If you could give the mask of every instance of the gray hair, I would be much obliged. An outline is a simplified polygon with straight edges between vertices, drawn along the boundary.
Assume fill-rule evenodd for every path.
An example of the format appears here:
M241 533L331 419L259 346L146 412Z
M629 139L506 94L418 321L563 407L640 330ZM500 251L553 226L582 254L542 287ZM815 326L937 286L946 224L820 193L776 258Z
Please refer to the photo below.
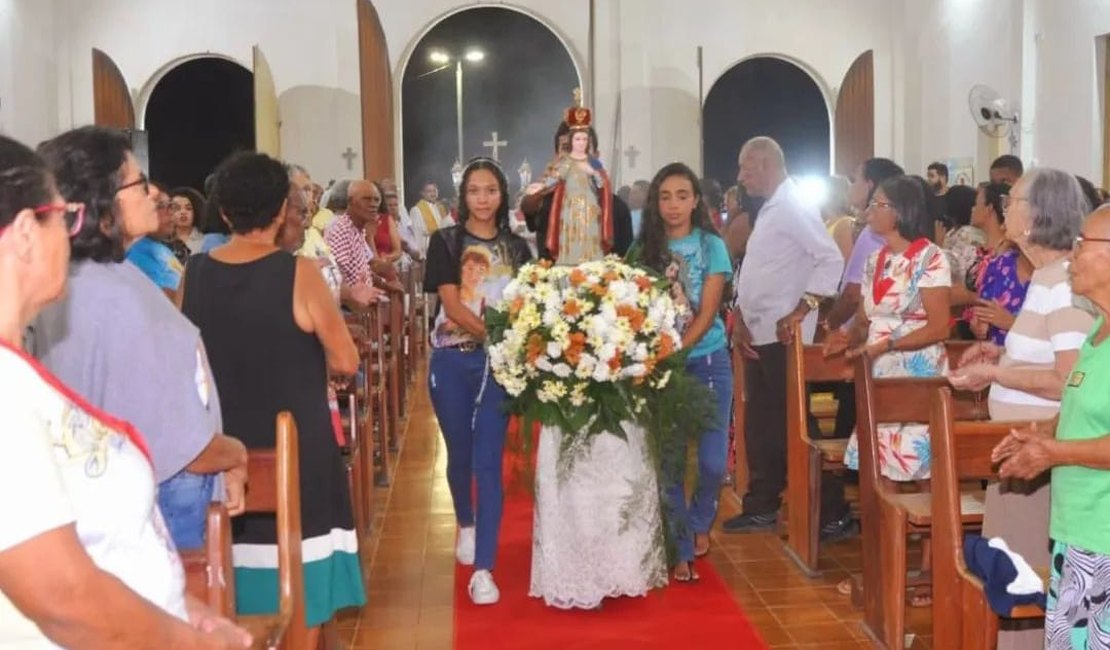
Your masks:
M1079 184L1073 175L1057 169L1039 167L1028 172L1021 179L1027 186L1027 196L1032 218L1032 223L1028 237L1029 243L1060 251L1071 250L1088 210L1088 203Z
M749 139L742 147L740 153L741 158L749 154L754 155L758 155L777 169L785 171L786 167L785 162L785 157L782 149L778 143L772 138L765 136L759 136Z
M330 187L321 198L321 203L329 210L337 214L339 214L346 211L348 206L348 188L351 182L348 178L337 182Z
M311 179L311 176L306 168L301 165L293 163L286 163L286 169L288 173L289 178L292 179L292 177L298 173L302 174L307 177Z

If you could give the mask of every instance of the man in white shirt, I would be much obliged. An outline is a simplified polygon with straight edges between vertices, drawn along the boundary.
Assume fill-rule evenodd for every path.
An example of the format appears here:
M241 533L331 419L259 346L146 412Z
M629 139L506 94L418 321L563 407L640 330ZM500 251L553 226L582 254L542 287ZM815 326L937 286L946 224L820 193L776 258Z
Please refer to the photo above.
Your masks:
M406 226L411 227L417 247L422 254L426 252L430 236L440 228L453 224L450 218L443 210L438 202L438 187L434 182L428 181L423 184L421 192L421 199L408 211Z
M748 141L741 149L739 181L751 196L767 199L757 217L736 284L734 340L744 358L747 403L759 407L750 409L745 420L745 438L750 479L741 514L723 523L725 532L754 532L775 527L786 476L786 346L796 332L811 344L816 330L818 307L823 300L835 296L843 268L843 257L823 224L818 209L803 202L794 182L788 178L783 153L776 141L762 136ZM835 490L830 505L821 512L837 521L847 515L841 493Z

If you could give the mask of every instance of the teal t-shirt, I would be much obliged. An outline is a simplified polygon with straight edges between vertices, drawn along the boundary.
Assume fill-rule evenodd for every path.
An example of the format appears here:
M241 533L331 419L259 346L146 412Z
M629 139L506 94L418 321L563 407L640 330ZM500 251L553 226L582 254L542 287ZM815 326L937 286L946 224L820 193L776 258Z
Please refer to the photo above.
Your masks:
M669 241L669 249L680 264L677 279L681 284L693 314L696 314L700 306L702 291L706 278L713 274L721 274L728 278L732 272L731 261L725 244L719 236L695 228L691 234L683 238ZM727 343L724 323L718 314L709 329L690 351L689 357L694 358L704 356L725 348ZM722 295L722 302L730 298Z
M1110 555L1110 471L1079 466L1057 466L1052 469L1050 537L1054 540L1100 554ZM1080 351L1078 359L1064 387L1056 436L1059 440L1088 440L1110 435L1110 411L1107 407L1107 397L1110 393L1110 339L1094 347L1093 339L1105 320L1100 316Z

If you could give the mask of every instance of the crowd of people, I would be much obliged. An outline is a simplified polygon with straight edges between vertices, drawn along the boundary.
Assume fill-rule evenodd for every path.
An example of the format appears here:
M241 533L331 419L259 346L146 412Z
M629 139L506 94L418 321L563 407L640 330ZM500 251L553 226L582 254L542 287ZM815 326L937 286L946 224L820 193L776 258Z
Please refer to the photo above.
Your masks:
M615 253L671 279L691 307L683 333L687 372L712 391L715 413L697 448L698 483L688 490L680 467L660 487L678 547L668 575L678 583L698 580L697 559L707 554L731 446L732 358L742 359L748 410L743 432L750 478L741 514L720 524L726 534L765 531L777 526L786 476L786 346L796 337L823 342L826 354L867 355L878 377L946 376L956 389L989 390L991 419L1024 423L994 451L1003 477L988 490L983 534L1003 538L1033 566L1052 566L1052 587L1045 630L1005 630L999 647L1070 647L1078 636L1104 634L1102 608L1110 592L1110 526L1100 514L1110 491L1110 412L1101 399L1109 380L1103 342L1110 332L1110 214L1103 191L1061 169L1026 169L1013 155L995 160L988 181L974 187L948 184L948 168L935 162L921 178L883 157L863 161L849 178L831 177L822 206L806 201L777 142L755 137L739 149L737 185L724 190L679 162L614 193L597 158L597 135L590 126L562 123L555 134L555 156L570 155L553 181L512 196L497 161L480 158L466 164L454 207L440 203L438 186L428 181L408 211L391 179L354 179L320 187L304 168L254 153L238 153L219 166L203 190L167 188L145 176L124 134L100 127L76 128L32 149L0 137L0 372L6 379L4 411L20 433L5 437L0 478L26 498L7 500L5 532L0 539L0 641L158 639L161 647L232 648L250 643L245 632L186 595L178 551L202 546L207 503L223 500L232 514L238 612L272 612L278 604L274 518L243 514L248 450L273 447L275 413L290 410L300 427L306 624L317 631L341 609L366 602L335 413L335 388L358 370L359 354L342 312L406 298L398 273L418 260L425 265L424 287L441 305L432 325L429 389L448 451L448 474L459 530L456 558L474 568L468 594L479 605L500 600L494 577L501 512L506 395L489 372L483 314L521 265L537 257L557 263ZM928 486L931 453L927 426L885 423L878 428L879 472L890 481ZM841 482L822 482L821 539L850 536L855 528ZM667 581L661 566L629 587L569 601L534 579L532 595L591 608L607 595L640 593ZM858 468L852 385L839 385L835 435L849 439L844 465ZM568 245L569 219L598 218L597 228ZM946 340L975 340L959 360L946 359ZM577 216L563 191L594 197ZM922 588L912 601L927 606L931 594Z

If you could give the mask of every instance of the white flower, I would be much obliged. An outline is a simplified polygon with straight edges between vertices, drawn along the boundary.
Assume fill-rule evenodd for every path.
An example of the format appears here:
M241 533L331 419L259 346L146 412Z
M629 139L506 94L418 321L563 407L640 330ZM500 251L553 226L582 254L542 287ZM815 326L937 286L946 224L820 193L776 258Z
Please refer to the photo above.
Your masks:
M594 381L601 382L607 382L611 380L611 373L607 364L600 363L595 366L592 377Z
M548 356L552 359L558 359L562 355L563 349L561 345L557 342L553 341L548 341L546 348L546 352Z
M620 374L622 378L626 379L635 378L642 376L646 373L646 366L641 363L635 363L623 369Z
M567 378L572 374L572 370L570 366L565 363L559 363L555 364L551 370L557 377L562 378Z
M553 366L548 358L542 356L537 359L535 363L535 367L542 371L546 372L550 372L553 370Z

